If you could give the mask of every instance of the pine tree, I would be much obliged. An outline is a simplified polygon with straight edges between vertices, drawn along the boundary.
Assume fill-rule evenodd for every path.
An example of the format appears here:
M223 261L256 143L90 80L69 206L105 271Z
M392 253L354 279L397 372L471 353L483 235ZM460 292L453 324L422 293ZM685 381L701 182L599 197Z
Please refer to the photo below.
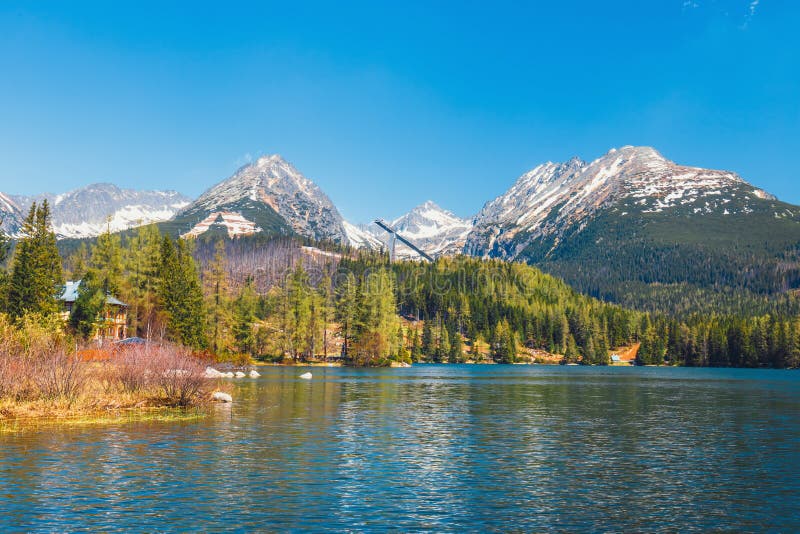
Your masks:
M438 337L438 343L435 360L437 363L441 363L447 360L450 354L451 347L450 336L448 331L443 322L440 325Z
M357 363L364 365L372 365L374 361L389 357L397 349L396 336L398 320L394 281L393 277L387 269L381 268L369 273L362 281L362 296L360 310L360 328L357 341L358 348Z
M205 298L208 312L208 331L210 335L210 348L214 354L221 354L230 348L234 320L229 295L230 289L225 244L224 240L220 239L215 243L215 254L203 276ZM237 346L242 346L237 336Z
M6 234L1 228L4 219L0 216L0 266L3 265L7 257L10 246L10 240Z
M483 361L483 355L480 351L480 345L484 342L483 337L480 333L476 333L472 339L472 345L470 350L470 354L472 361L477 362Z
M336 308L336 318L340 325L340 334L343 340L342 349L342 356L348 357L350 348L358 330L358 315L359 317L358 304L359 299L358 292L358 284L354 274L349 271L345 276L343 282L337 286L336 291L338 304Z
M423 353L422 348L419 332L417 328L413 328L412 341L411 358L413 362L418 362L422 360Z
M61 259L58 252L55 235L50 228L50 210L46 199L39 207L35 202L31 207L22 227L23 238L19 240L13 259L11 275L8 284L7 308L12 317L18 318L28 313L47 315L55 313L59 310L60 305L56 297L63 283L63 275Z
M68 280L73 281L81 280L88 272L90 261L89 250L87 247L85 242L81 242L77 249L68 257L65 263L65 275Z
M99 324L99 320L106 304L106 295L102 285L102 281L98 280L94 272L91 271L82 278L78 291L78 297L73 306L69 319L70 326L76 334L85 339L89 339L93 337L97 331Z
M237 348L240 353L255 355L255 343L256 339L254 325L256 318L257 295L251 283L249 280L241 290L234 304L234 312L233 333Z
M318 289L320 296L320 313L322 320L322 332L323 338L322 342L323 358L327 361L329 353L329 334L330 326L334 319L335 307L335 295L332 278L327 271L319 283Z
M566 363L578 363L580 357L579 350L575 338L572 334L568 334L567 343L566 348L564 352L564 359Z
M158 292L159 275L161 264L161 253L162 237L156 225L147 225L138 227L135 233L127 242L123 254L123 263L127 278L126 284L127 290L126 302L130 305L128 314L130 330L135 335L150 337L152 333L158 330L159 323Z
M501 363L514 363L516 360L517 347L515 337L510 328L508 321L504 319L496 325L492 343L493 351L493 357L496 362Z
M448 359L448 363L464 363L463 344L463 338L459 332L455 331L451 337L451 344Z
M91 249L90 268L95 272L95 278L100 284L105 292L108 294L120 295L123 282L123 266L121 240L119 234L112 234L109 227L106 232L98 236L96 243Z
M3 218L0 216L0 313L7 311L8 278L4 268L10 246L10 240L6 235L2 229Z
M428 319L424 321L422 336L421 352L424 359L429 360L435 356L436 350L436 344L431 323L432 321Z
M397 360L406 363L411 363L411 351L408 345L406 337L406 331L404 330L402 325L399 325L396 337L399 347L397 353Z
M179 239L175 244L167 235L162 239L159 293L161 304L167 318L167 331L174 340L184 345L200 350L207 346L207 339L205 333L205 314L202 291L195 262L185 241Z
M288 282L288 293L289 317L288 332L293 360L297 361L300 357L306 358L308 354L309 329L311 320L311 313L310 284L307 272L303 268L302 264L298 264L290 276Z

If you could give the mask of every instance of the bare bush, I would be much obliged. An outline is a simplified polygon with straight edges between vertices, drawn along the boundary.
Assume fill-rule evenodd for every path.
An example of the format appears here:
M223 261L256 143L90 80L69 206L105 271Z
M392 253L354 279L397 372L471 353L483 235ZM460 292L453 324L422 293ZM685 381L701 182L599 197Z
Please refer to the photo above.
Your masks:
M70 405L78 398L87 382L88 376L86 364L73 354L68 354L62 350L56 350L50 353L40 357L33 361L31 378L36 387L41 398L53 400L58 399L63 399Z
M200 403L207 395L207 381L204 376L205 368L202 362L185 349L168 345L146 345L142 347L126 349L115 357L119 381L123 389L131 393L146 392L160 396L166 404L183 407Z
M134 348L123 351L115 357L116 378L119 382L123 390L129 393L138 393L147 389L150 385L152 372L149 351L147 348Z
M25 375L20 373L18 358L14 359L4 352L0 352L0 398L11 397L16 397L18 388L19 377Z

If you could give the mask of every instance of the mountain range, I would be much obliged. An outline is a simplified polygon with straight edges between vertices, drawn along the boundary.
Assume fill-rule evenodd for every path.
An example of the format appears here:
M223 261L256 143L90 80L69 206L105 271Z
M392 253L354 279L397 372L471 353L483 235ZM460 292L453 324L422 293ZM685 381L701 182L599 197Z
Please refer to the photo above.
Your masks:
M25 216L33 203L47 200L51 208L53 228L58 238L87 238L96 236L108 230L117 232L137 226L169 220L190 203L190 199L175 191L140 191L120 188L110 183L98 183L60 194L45 193L35 196L14 196L0 193L0 216L2 220L2 230L11 235L19 233Z
M574 158L562 163L546 162L521 175L505 193L487 202L477 215L465 220L429 201L390 222L401 234L433 256L461 253L477 256L529 262L566 279L580 290L601 298L623 301L632 284L742 287L754 292L767 293L800 287L800 208L786 203L750 184L734 172L686 166L672 162L650 147L624 146L589 162ZM83 238L153 222L174 235L194 237L210 232L235 237L255 234L300 236L319 242L376 250L389 248L389 236L375 224L357 225L345 220L327 195L280 155L263 156L207 190L194 202L173 191L131 191L100 183L64 194L22 198L0 193L0 212L5 233L15 234L30 203L47 198L52 207L54 227L59 237ZM395 253L401 258L413 258L415 254L398 242Z

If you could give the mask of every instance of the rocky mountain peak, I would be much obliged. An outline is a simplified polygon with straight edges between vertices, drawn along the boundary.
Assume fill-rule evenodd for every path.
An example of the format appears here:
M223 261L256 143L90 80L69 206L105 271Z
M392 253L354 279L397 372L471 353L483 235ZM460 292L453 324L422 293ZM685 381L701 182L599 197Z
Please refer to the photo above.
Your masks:
M234 208L237 204L254 202L270 206L297 234L322 240L342 241L346 239L341 215L326 194L313 182L300 173L297 169L278 154L261 157L251 164L242 167L232 176L209 189L186 210L211 212Z
M698 203L695 213L731 213L725 206L735 196L733 189L747 187L753 197L768 198L767 194L750 186L734 173L679 165L667 159L654 148L645 146L625 146L612 150L588 164L576 158L563 163L545 163L522 175L507 192L486 204L476 218L474 229L467 240L467 250L478 255L500 247L512 257L530 241L544 236L561 235L565 228L580 228L598 211L608 206L622 202L644 213L651 213ZM524 242L516 238L517 234L525 235ZM512 250L501 242L514 243Z
M11 199L20 214L27 211L33 203L47 200L51 207L53 228L58 238L85 238L97 236L109 229L113 232L120 231L147 224L161 222L171 219L177 212L189 203L189 199L174 191L155 191L124 189L106 182L92 184L60 194L46 193L34 196L20 196L10 197L0 194L0 211L2 211L2 198Z

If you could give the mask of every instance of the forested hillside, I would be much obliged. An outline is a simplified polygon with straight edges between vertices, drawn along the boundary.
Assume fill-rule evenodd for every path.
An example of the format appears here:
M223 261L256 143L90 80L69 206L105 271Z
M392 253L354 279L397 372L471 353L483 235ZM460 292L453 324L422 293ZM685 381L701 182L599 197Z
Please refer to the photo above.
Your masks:
M552 243L540 242L524 250L523 257L546 271L562 277L577 289L593 296L637 308L683 316L694 312L739 313L764 313L776 308L787 310L786 294L800 286L800 222L791 214L794 207L773 201L751 205L747 218L715 214L694 214L695 206L689 205L667 215L660 213L644 213L633 205L621 206L601 214L585 228L564 237L556 249ZM736 209L735 199L729 209Z
M232 240L211 233L199 239L174 239L150 225L125 234L105 234L74 249L62 264L50 226L47 204L32 209L24 225L27 237L19 240L7 274L2 276L2 310L16 321L44 320L59 311L55 298L58 285L65 279L82 280L80 294L66 325L66 334L89 340L97 329L106 294L111 293L128 304L130 335L171 340L221 358L249 357L300 361L337 356L358 365L384 365L391 361L463 362L487 359L512 364L528 349L546 352L566 363L608 364L613 350L641 343L638 362L654 364L796 367L800 361L800 320L796 314L797 298L786 296L779 300L750 288L749 304L763 297L762 308L751 313L671 314L637 311L580 294L563 281L524 263L446 256L434 262L390 262L386 255L288 237L249 236ZM757 250L756 240L745 244Z

